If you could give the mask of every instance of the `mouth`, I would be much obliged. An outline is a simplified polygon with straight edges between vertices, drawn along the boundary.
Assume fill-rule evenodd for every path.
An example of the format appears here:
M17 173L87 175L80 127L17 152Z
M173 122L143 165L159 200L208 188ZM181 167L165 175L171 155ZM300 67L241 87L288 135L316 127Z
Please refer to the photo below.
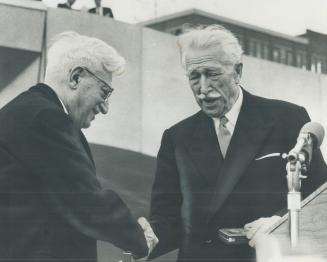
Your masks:
M206 103L211 103L216 101L221 97L207 97L202 100L202 101Z
M219 100L221 100L222 96L218 95L210 96L205 96L202 94L197 97L203 102L201 103L210 104L217 102Z
M91 119L94 120L96 115L99 113L97 109L95 108L93 108L91 112Z
M216 100L220 98L221 96L221 95L217 93L205 95L202 93L201 93L197 95L198 98L203 101L208 101L208 102Z
M202 94L198 96L198 97L200 100L203 107L203 108L210 109L214 109L218 107L220 107L221 104L225 102L223 102L223 97L219 94L215 95L217 94L205 96ZM200 96L202 95L202 99Z
M214 108L216 107L218 103L217 104L218 100L216 99L210 99L205 100L202 100L202 106L205 108Z
M95 106L92 110L92 112L94 116L98 114L99 112Z

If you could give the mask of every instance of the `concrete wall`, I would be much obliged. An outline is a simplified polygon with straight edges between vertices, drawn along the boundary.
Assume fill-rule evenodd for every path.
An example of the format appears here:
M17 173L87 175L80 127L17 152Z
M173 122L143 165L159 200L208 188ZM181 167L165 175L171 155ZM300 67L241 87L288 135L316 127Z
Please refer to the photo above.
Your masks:
M312 120L321 123L327 131L327 119L323 113L324 107L326 107L327 95L324 91L326 87L327 77L326 75L316 74L296 68L251 57L245 57L244 63L245 63L244 73L242 83L248 90L256 94L271 98L280 99L295 103L304 106L307 110ZM326 138L322 145L322 147L325 158L327 157L327 145Z
M48 41L56 34L64 31L71 30L84 34L97 37L105 41L116 49L128 62L126 70L122 76L115 77L113 83L113 87L115 91L110 99L110 107L109 112L106 116L100 115L92 124L92 128L85 131L86 136L91 142L101 144L114 146L140 152L141 150L141 50L141 28L139 27L116 21L112 19L91 14L61 9L48 9L47 36Z
M176 45L175 38L170 35L161 33L144 27L143 31L142 82L142 114L143 118L142 125L142 152L151 155L156 154L163 131L170 126L187 116L192 114L198 110L198 108L188 84L185 74L180 64L180 59Z
M43 42L46 8L44 4L30 1L18 0L0 0L0 33L1 31L0 43L0 108L18 94L37 82L39 74L40 59Z
M6 1L0 0L0 30L1 34L0 41L0 46L27 50L36 52L40 52L42 48L43 29L45 25L44 22L46 10L44 4L30 1L16 0ZM28 7L29 3L33 7Z
M0 108L11 100L15 96L23 91L27 90L30 86L34 85L37 81L40 59L40 54L33 52L25 51L9 48L0 47Z
M317 121L321 121L321 113L322 99L321 95L322 87L320 84L320 79L327 77L296 68L251 57L245 57L244 62L244 67L242 83L248 90L266 97L278 99L283 99L297 104L304 105L312 117Z

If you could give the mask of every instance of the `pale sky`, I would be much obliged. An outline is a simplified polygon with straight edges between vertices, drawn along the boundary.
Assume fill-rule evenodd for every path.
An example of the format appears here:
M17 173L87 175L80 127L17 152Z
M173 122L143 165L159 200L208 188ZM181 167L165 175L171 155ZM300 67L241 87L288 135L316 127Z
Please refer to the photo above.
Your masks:
M327 0L102 0L104 6L108 6L112 8L115 19L130 23L135 23L189 9L196 8L218 15L234 19L243 22L290 35L296 35L304 33L307 28L316 31L327 34ZM83 6L89 8L94 6L94 0L76 0L73 8L79 9ZM48 6L55 6L59 2L65 2L65 0L43 0Z

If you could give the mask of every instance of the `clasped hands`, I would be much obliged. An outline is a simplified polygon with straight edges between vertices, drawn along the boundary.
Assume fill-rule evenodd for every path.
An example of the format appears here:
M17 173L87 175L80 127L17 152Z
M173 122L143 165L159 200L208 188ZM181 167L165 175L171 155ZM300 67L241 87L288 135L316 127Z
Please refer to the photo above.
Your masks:
M149 249L148 255L150 254L159 241L152 229L151 225L150 224L145 217L140 217L138 220L138 222L144 231L145 238L146 238L147 245ZM146 258L142 258L135 260L138 261L146 261L148 256L144 257Z

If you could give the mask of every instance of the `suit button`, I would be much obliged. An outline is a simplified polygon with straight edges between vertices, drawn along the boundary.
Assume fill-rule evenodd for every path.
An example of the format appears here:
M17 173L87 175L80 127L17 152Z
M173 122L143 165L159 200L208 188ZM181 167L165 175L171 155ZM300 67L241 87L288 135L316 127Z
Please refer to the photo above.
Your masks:
M207 239L206 241L205 239L205 244L211 244L212 242L212 240L211 239Z

